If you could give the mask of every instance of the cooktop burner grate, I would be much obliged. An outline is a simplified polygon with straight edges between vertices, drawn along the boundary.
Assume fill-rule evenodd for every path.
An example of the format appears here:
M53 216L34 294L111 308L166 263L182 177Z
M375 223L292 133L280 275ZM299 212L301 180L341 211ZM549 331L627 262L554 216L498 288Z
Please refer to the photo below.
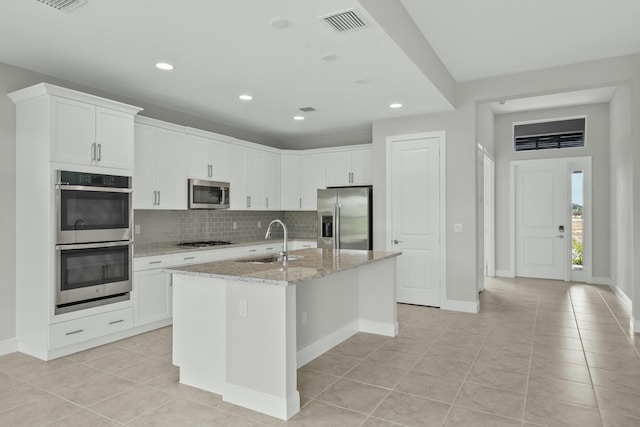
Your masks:
M183 242L178 244L177 246L184 247L206 247L213 246L228 245L233 243L229 241L216 240L212 240L214 241L203 241Z

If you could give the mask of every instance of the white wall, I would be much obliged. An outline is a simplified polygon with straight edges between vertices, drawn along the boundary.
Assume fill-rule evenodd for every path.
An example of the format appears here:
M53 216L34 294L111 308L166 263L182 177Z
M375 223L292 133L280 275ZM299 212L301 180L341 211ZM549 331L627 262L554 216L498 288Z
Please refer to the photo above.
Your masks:
M611 283L617 286L630 298L632 297L633 263L633 241L632 234L628 231L633 229L633 200L627 195L632 194L633 184L633 157L629 155L633 150L631 135L631 93L628 85L618 87L610 103L610 183L609 187L610 195L610 275Z
M587 156L592 156L593 218L592 217L593 231L592 241L593 245L593 277L609 278L609 137L609 104L594 104L581 106L523 112L497 115L495 119L496 161L496 270L507 270L511 269L510 260L509 245L513 238L510 233L510 193L510 162L516 160ZM587 116L585 147L559 150L550 150L515 152L513 148L513 123L532 120L540 120L579 116Z

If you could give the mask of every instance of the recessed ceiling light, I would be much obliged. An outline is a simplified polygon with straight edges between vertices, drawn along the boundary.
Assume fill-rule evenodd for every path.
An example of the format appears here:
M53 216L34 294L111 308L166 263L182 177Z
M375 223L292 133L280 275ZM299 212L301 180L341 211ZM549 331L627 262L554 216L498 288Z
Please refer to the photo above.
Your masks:
M169 71L174 70L174 66L172 64L165 62L159 62L154 66L159 69L165 71Z
M283 29L287 27L288 27L289 23L287 19L280 17L276 17L278 18L273 18L270 22L271 26L276 29Z
M397 109L402 107L403 105L400 103L393 103L389 105L390 108Z
M305 117L303 116L294 116L293 119L299 121L305 120Z
M241 94L239 97L240 100L249 101L253 99L253 97L251 95L247 94Z

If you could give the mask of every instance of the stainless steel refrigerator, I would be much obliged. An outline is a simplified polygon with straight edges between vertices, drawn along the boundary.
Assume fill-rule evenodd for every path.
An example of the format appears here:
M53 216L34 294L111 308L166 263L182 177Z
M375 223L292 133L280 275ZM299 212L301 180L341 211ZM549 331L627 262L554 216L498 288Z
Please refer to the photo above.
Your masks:
M318 248L349 249L372 250L372 187L345 187L341 188L321 189L317 190L318 228Z

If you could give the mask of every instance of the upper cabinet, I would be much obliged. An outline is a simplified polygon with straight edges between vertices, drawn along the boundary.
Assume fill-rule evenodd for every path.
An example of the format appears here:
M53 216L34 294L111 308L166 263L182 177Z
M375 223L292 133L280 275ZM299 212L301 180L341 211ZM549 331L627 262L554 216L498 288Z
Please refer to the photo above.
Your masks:
M265 208L267 210L278 210L282 209L281 196L281 157L280 153L264 152L264 181L263 179L264 186Z
M142 109L117 102L48 84L42 83L10 94L12 100L18 104L17 108L33 110L34 114L41 114L46 111L46 116L39 116L38 120L32 119L32 128L48 140L51 161L85 166L129 170L133 170L134 115ZM37 100L37 108L33 98L47 95ZM21 101L28 101L29 106Z
M233 164L233 170L230 174L231 209L246 210L281 210L280 196L280 153L267 151L249 146L242 146L231 144L228 161L229 169Z
M296 153L287 153L281 155L281 202L283 210L301 210L302 206L302 180L301 155Z
M247 191L247 148L233 144L229 144L227 148L227 160L226 162L230 187L229 193L230 209L237 210L242 210L247 209L248 198Z
M145 119L143 123L135 123L135 154L133 188L133 204L135 209L173 209L178 210L187 208L187 149L186 134L178 129L172 129L170 125L164 126L155 126L148 123L163 123Z
M317 190L327 188L326 163L326 153L314 153L312 154L301 154L301 177L302 181L301 186L302 190L301 195L301 210L317 210Z
M227 151L228 143L222 138L216 138L216 135L198 131L194 129L189 129L187 137L188 169L188 177L190 178L219 181L227 181Z
M335 151L327 152L327 187L338 186L345 186L368 185L372 185L372 149L367 146L367 148L349 149L340 149Z

